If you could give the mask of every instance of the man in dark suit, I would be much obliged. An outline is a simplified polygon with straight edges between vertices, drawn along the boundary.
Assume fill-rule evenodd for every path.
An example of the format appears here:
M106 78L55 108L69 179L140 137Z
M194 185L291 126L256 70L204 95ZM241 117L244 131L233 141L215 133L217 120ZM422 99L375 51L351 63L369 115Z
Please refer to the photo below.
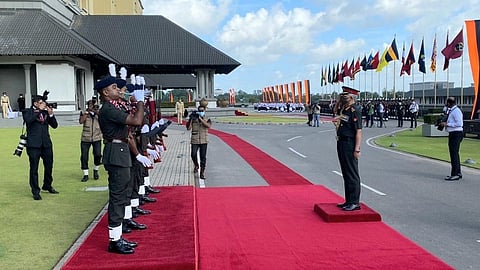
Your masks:
M29 157L30 169L29 180L34 200L41 200L39 183L38 182L38 167L40 158L42 158L44 166L44 177L42 189L43 190L53 194L58 194L59 192L54 189L52 185L53 179L52 175L53 165L53 152L52 143L49 132L49 126L55 129L58 127L58 123L53 113L53 109L47 105L45 101L46 97L37 95L32 97L32 106L23 112L23 118L26 124L27 136L27 153Z

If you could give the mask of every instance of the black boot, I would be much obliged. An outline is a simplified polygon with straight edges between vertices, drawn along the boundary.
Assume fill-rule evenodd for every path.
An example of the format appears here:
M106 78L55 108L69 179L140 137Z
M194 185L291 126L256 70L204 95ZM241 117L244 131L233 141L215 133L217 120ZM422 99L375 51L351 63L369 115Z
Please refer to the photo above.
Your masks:
M198 173L199 167L198 162L194 162L194 173Z
M205 174L205 168L203 168L205 167L201 168L200 173L200 178L202 179L206 179Z
M144 201L146 203L152 203L158 201L154 198L152 198L145 195L141 196L140 197L140 201Z
M98 180L99 179L99 175L98 170L94 170L93 172L94 180Z
M159 193L160 191L159 189L155 189L150 186L145 186L145 191L152 194L153 193Z
M138 243L134 241L130 241L123 238L122 238L118 241L123 241L124 243L124 245L126 245L131 248L134 248L138 246Z
M132 254L134 253L134 249L133 248L128 246L125 242L121 239L117 241L110 241L108 248L108 251L112 253L125 254Z
M132 213L136 213L138 217L138 215L147 215L151 214L151 211L143 209L139 207L132 207Z
M82 179L81 178L81 182L85 182L88 181L89 177L88 175L84 175Z
M143 230L147 228L148 227L144 224L141 224L132 219L125 219L123 224L127 226L131 229L134 230Z

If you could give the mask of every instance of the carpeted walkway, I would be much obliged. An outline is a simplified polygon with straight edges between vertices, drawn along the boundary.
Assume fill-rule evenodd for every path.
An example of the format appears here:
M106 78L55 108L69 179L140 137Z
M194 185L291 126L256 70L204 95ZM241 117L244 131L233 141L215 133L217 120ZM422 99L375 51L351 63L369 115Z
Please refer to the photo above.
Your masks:
M135 249L135 253L131 255L120 255L107 252L108 238L108 228L107 217L106 213L98 224L76 252L65 265L62 269L66 270L121 269L131 270L163 269L171 269L178 270L195 269L194 226L194 196L193 187L163 187L161 193L150 196L157 198L158 202L141 206L145 209L151 210L152 214L136 218L137 222L144 223L148 226L148 230L136 231L123 235L126 239L139 242L139 246Z

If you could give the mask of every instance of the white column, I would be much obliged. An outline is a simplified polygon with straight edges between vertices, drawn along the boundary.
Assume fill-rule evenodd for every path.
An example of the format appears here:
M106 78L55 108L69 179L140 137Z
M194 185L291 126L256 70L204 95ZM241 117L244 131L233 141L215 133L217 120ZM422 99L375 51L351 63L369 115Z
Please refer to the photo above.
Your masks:
M26 108L29 108L31 105L31 101L32 97L31 90L30 74L31 65L27 64L23 65L24 69L25 79L25 104Z

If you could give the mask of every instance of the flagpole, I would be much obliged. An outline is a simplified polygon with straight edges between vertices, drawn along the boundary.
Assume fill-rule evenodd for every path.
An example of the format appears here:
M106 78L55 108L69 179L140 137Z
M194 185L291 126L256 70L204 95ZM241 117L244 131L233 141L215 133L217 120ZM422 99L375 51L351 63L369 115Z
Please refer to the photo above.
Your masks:
M395 94L396 78L396 61L394 61L393 77L393 97L391 98L395 99Z
M388 86L388 66L384 67L386 68L385 75L386 73L386 77L385 92L385 96L383 96L384 100L387 96Z
M434 76L434 108L436 108L437 102L437 83L436 85L437 77L437 69L435 69Z
M446 98L450 97L449 96L449 69L447 69L447 83Z
M463 51L462 53L462 57L461 74L461 93L460 104L460 108L463 109L463 98L464 90L463 86L464 80L463 82L464 77L463 79L464 69L464 60ZM462 29L463 31L463 28Z

